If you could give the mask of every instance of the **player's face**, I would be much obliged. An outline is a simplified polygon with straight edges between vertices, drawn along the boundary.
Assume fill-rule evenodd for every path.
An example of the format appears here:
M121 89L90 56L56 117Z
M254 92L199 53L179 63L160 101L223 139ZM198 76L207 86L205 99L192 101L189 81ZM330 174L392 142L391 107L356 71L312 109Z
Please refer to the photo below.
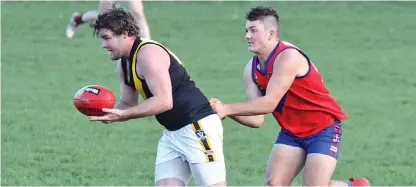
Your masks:
M102 29L99 31L99 35L102 40L102 48L106 49L108 52L112 60L117 60L124 56L122 55L124 54L122 48L123 50L123 35L117 36L111 31L106 29Z
M265 30L264 24L259 20L255 20L257 21L247 21L246 24L245 30L246 32L245 37L248 43L248 51L256 53L257 52L262 48L264 47L267 41L267 33Z

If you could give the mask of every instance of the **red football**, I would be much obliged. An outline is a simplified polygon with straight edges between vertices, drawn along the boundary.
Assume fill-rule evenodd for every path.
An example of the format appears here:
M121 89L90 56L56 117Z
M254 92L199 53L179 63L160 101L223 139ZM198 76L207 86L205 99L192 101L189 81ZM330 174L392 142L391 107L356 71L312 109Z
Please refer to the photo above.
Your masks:
M116 102L115 100L115 96L113 92L107 88L99 85L90 85L84 87L77 91L74 97L74 104L78 111L87 116L102 116L106 114L100 109L105 108L113 108Z

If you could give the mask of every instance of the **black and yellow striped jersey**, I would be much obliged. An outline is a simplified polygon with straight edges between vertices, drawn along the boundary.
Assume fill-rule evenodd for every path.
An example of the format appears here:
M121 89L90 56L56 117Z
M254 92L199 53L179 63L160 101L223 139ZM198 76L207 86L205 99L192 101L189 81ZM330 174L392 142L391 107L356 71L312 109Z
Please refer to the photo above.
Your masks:
M146 80L140 78L136 70L137 54L141 47L148 44L154 44L160 46L169 54L170 62L169 72L172 86L172 91L173 107L172 109L159 114L155 116L159 123L169 130L173 131L195 122L209 115L214 114L214 112L207 98L200 90L190 78L190 77L186 70L177 56L164 46L156 41L141 39L137 37L131 50L129 58L122 58L121 61L122 70L124 74L124 80L125 84L138 91L144 100L153 96L146 83Z

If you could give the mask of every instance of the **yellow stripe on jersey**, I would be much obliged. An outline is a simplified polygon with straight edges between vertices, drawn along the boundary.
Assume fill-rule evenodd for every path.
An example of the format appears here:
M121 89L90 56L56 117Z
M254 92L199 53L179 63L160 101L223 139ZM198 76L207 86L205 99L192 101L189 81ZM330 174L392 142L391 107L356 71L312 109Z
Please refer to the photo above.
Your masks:
M133 79L136 90L139 92L143 99L147 99L147 96L146 96L144 91L142 82L139 78L136 70L137 56L138 51L143 42L139 44L139 45L136 49L133 56L133 60L131 70L133 75Z

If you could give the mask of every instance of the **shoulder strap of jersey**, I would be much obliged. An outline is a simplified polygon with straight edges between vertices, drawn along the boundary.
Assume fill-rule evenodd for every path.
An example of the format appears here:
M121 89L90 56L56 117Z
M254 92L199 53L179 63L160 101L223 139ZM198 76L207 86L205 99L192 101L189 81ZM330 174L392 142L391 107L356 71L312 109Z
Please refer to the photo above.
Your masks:
M258 82L256 78L256 70L258 73L257 68L257 56L253 56L251 65L252 67L251 71L251 75L253 83L257 86L258 90L260 91L262 95L265 95L266 94L264 89L262 89Z
M161 47L169 54L174 58L175 58L178 63L183 66L184 66L181 60L172 52L166 47L162 44L161 44L158 42L153 40L147 39L142 39L142 42L139 44L138 49L142 47L144 45L149 44L153 44L157 45Z
M277 56L282 52L287 49L293 48L294 49L298 49L296 50L300 51L297 47L292 44L288 42L282 41L283 40L279 41L278 47L275 52L275 53L272 58L270 63L269 63L267 68L268 72L267 72L270 77L273 71L273 68L276 61Z
M309 64L309 68L312 64L313 65L309 58L301 49L294 45L290 43L285 41L281 41L282 45L279 45L279 46L276 52L276 58L282 52L287 49L296 49L299 53L305 57ZM269 63L268 72L269 75L271 75L273 71L274 63L276 62L275 59L274 59L272 63ZM305 76L310 72L308 70L308 72Z
M129 65L127 62L126 58L121 58L120 60L122 71L124 75L124 80L125 84L129 85L132 79L132 78Z
M257 81L255 77L256 66L257 66L256 60L256 56L253 56L251 63L252 62L251 76L253 81L256 85L258 85Z

